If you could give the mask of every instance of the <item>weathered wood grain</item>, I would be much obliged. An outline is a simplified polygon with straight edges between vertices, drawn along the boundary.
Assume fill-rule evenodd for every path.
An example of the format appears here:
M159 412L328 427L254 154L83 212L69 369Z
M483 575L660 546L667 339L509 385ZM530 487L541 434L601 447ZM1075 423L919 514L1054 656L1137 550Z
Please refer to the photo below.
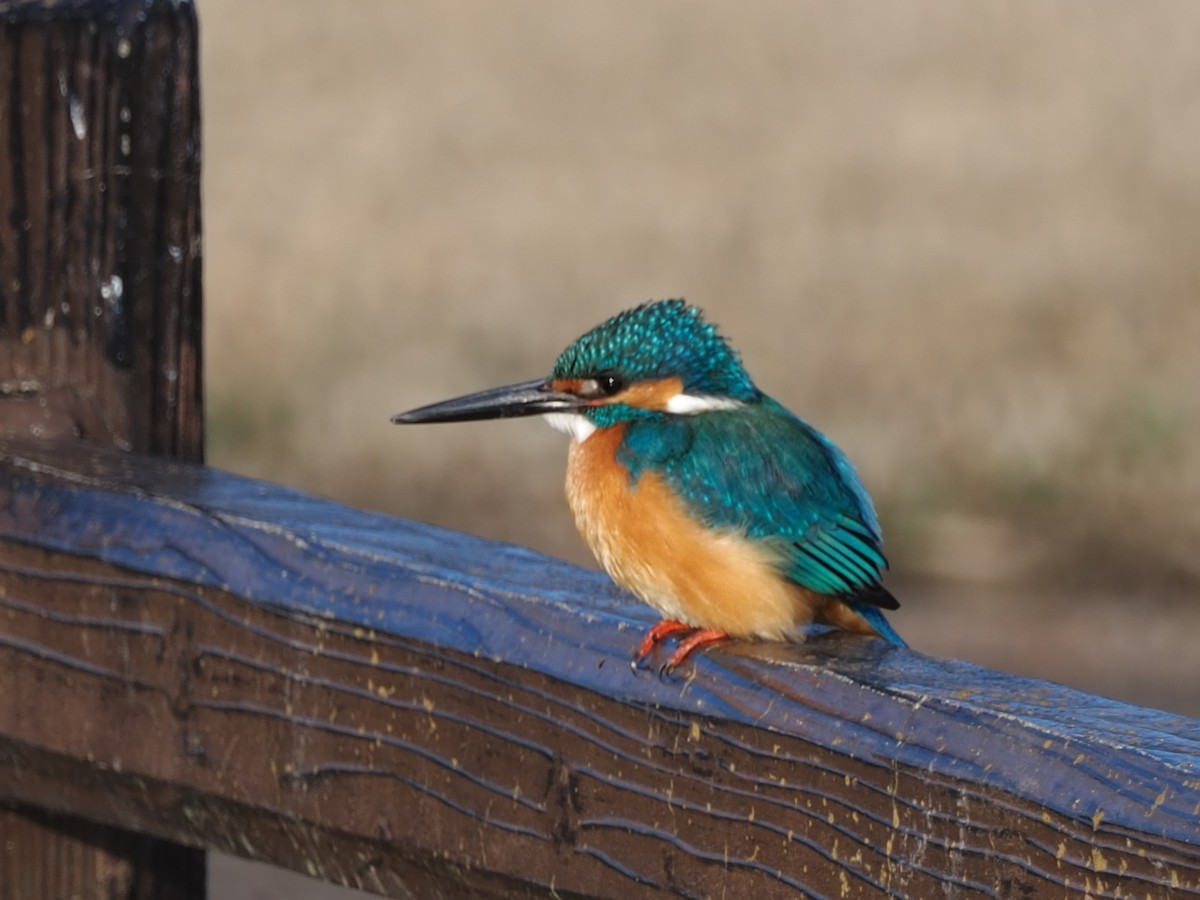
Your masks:
M260 859L394 896L648 895L664 888L693 897L1037 896L1150 897L1200 895L1200 722L870 642L829 636L799 647L739 644L703 655L676 680L630 670L629 656L651 615L599 575L518 549L364 512L208 469L65 447L0 445L0 730L0 799L58 809Z
M0 434L81 438L144 452L200 461L203 453L201 340L200 119L196 16L192 3L169 0L33 0L0 5Z

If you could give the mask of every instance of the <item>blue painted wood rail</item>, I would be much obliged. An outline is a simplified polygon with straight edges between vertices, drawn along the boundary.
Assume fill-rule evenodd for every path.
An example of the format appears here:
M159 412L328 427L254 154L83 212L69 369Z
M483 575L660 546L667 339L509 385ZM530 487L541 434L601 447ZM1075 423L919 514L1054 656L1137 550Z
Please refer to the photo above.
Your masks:
M1200 722L858 638L822 637L801 646L737 644L700 655L673 679L630 669L630 655L652 614L599 575L520 549L344 506L212 469L66 444L0 443L0 799L68 812L182 842L272 861L315 876L394 896L647 896L665 889L688 897L1200 896Z

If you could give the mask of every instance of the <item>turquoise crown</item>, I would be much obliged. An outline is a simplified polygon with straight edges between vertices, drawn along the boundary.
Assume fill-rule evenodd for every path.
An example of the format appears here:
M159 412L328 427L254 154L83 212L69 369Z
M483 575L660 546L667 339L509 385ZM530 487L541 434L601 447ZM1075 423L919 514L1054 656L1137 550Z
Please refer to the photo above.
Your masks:
M760 394L743 367L738 355L712 324L705 320L701 311L679 298L646 303L612 317L574 341L557 359L552 374L553 378L589 378L605 374L617 374L627 385L641 381L680 377L684 392L695 395L722 397L748 402L758 399Z

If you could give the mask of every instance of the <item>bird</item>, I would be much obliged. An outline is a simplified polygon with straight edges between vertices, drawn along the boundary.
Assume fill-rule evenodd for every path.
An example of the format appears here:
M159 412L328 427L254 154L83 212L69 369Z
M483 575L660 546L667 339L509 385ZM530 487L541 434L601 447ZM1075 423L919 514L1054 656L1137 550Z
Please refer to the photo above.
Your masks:
M540 415L570 437L566 481L567 499L582 538L612 579L655 609L663 619L646 632L633 657L635 668L672 637L678 642L660 672L671 672L697 650L734 639L800 642L812 623L906 647L883 613L900 605L881 580L888 566L880 527L871 498L847 456L826 436L756 387L737 352L700 309L679 298L647 302L617 314L576 339L559 355L547 377L486 390L409 410L391 418L397 424L453 422Z

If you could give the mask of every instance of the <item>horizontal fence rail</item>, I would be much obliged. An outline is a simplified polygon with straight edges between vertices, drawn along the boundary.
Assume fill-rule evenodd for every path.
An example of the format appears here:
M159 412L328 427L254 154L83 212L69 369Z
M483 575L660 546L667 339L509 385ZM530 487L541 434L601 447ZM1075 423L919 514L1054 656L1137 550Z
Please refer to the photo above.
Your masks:
M517 548L373 514L202 467L71 445L0 442L0 732L0 798L292 867L310 875L394 896L646 896L666 888L685 896L1032 896L1076 891L1099 897L1200 895L1200 722L858 638L825 636L802 646L738 643L699 655L672 678L630 669L630 655L652 614L599 575Z

